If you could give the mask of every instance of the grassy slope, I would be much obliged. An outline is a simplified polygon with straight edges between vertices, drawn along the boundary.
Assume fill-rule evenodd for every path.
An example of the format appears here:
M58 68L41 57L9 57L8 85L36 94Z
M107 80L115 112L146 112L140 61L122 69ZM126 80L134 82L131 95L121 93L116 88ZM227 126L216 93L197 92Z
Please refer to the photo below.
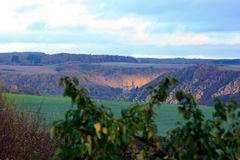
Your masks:
M39 110L40 106L45 119L49 122L63 118L64 116L65 111L66 111L71 108L71 100L68 98L52 96L33 96L29 95L13 94L6 94L9 99L9 100L14 101L13 100L17 103L17 108L35 112ZM156 107L156 111L157 115L156 118L156 122L158 126L158 129L160 134L164 134L170 129L174 127L177 121L182 121L182 119L180 115L177 110L177 105L168 105L166 104L159 107ZM121 110L121 109L126 108L132 103L130 102L119 101L97 100L96 103L100 105L101 104L108 106L112 109L113 113L118 117L120 116ZM214 109L209 107L203 106L201 106L202 109L206 117L210 117L213 110Z

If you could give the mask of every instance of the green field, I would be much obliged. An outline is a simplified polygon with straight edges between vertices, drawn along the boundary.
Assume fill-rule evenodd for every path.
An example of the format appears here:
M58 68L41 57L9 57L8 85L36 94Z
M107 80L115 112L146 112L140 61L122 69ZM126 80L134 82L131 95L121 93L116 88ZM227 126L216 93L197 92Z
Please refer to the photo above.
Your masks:
M66 111L71 108L71 100L68 98L57 96L36 96L16 94L6 94L9 100L16 103L17 109L23 109L27 111L35 112L39 110L39 108L41 109L41 113L42 113L45 120L50 123L54 121L55 120L62 119L64 116L65 111ZM183 121L182 116L178 113L177 109L177 105L170 105L164 104L166 105L161 105L160 107L156 107L155 106L157 115L156 115L155 119L158 126L158 130L159 134L166 134L167 131L175 127L177 121ZM113 112L116 117L119 117L122 109L127 108L131 103L132 102L118 101L100 100L96 100L96 103L100 105L101 104L108 106L112 109ZM213 110L213 108L204 106L201 106L201 108L206 116L206 117L210 117Z

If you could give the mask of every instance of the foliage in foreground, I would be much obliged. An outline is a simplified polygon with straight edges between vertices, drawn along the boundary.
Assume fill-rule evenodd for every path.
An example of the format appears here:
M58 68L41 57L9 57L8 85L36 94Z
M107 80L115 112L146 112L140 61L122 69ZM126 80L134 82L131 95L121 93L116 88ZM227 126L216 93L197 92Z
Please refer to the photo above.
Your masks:
M14 108L14 104L7 101L5 97L0 93L0 123L1 121L0 128L0 160L7 160L5 159L14 160L46 160L53 155L52 146L57 143L57 140L50 138L48 134L42 126L40 119L36 118L35 120L31 119L31 115L27 113L23 112L17 112ZM38 116L40 115L35 115Z
M240 155L240 113L237 113L237 103L233 100L225 104L216 99L215 102L215 110L211 119L205 120L202 112L198 107L193 96L180 90L176 94L176 99L180 102L179 111L183 116L185 120L184 124L179 123L177 127L169 132L166 137L161 137L157 135L157 128L154 122L155 114L153 108L160 107L160 104L165 101L168 96L168 90L178 82L172 78L167 78L151 90L149 102L144 104L134 104L122 111L121 118L115 118L110 109L104 106L98 106L88 97L85 89L78 87L78 79L66 77L61 79L61 85L65 88L64 96L71 97L75 107L66 112L65 116L65 120L55 121L51 129L51 137L59 137L63 139L63 144L56 146L55 158L60 160L69 159L87 160L96 159L102 160L145 159L229 159L237 159Z

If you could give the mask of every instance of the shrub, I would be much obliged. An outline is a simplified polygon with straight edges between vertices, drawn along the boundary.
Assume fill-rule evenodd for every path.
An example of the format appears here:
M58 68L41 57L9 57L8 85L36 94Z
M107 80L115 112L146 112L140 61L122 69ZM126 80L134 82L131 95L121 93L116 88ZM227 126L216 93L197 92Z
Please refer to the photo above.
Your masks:
M168 153L168 159L196 159L203 160L201 159L213 160L217 159L226 160L232 160L236 159L240 157L240 112L237 112L237 102L232 99L228 103L224 104L219 100L215 98L215 110L212 115L211 119L206 120L201 110L200 110L191 94L187 94L181 91L179 91L176 96L182 105L179 107L179 111L183 116L185 120L185 124L178 123L177 127L171 131L167 137L167 144L165 144L165 149Z
M47 159L53 155L52 148L51 150L53 144L56 144L57 140L51 139L46 131L41 125L41 121L35 120L33 121L30 114L25 112L17 112L14 108L14 104L8 102L4 96L0 93L0 123L1 121L0 130L0 159L26 160L42 160Z

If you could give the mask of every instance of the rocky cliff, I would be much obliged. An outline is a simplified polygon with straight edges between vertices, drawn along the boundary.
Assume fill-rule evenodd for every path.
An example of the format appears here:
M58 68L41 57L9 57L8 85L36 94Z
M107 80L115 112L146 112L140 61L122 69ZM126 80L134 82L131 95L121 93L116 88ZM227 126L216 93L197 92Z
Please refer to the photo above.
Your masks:
M170 76L176 78L179 82L175 89L171 89L170 93L171 93L170 97L167 101L167 103L177 103L175 97L173 96L176 90L182 90L186 92L193 93L195 96L199 104L212 105L214 97L217 97L225 101L229 100L231 98L236 98L239 102L240 98L240 71L221 71L216 67L212 65L200 64L201 65L196 65L179 70L167 73L160 76L149 83L140 88L131 91L129 95L130 99L139 101L147 99L147 92L148 92L147 88L150 86L154 86L160 81L164 79L165 77Z

